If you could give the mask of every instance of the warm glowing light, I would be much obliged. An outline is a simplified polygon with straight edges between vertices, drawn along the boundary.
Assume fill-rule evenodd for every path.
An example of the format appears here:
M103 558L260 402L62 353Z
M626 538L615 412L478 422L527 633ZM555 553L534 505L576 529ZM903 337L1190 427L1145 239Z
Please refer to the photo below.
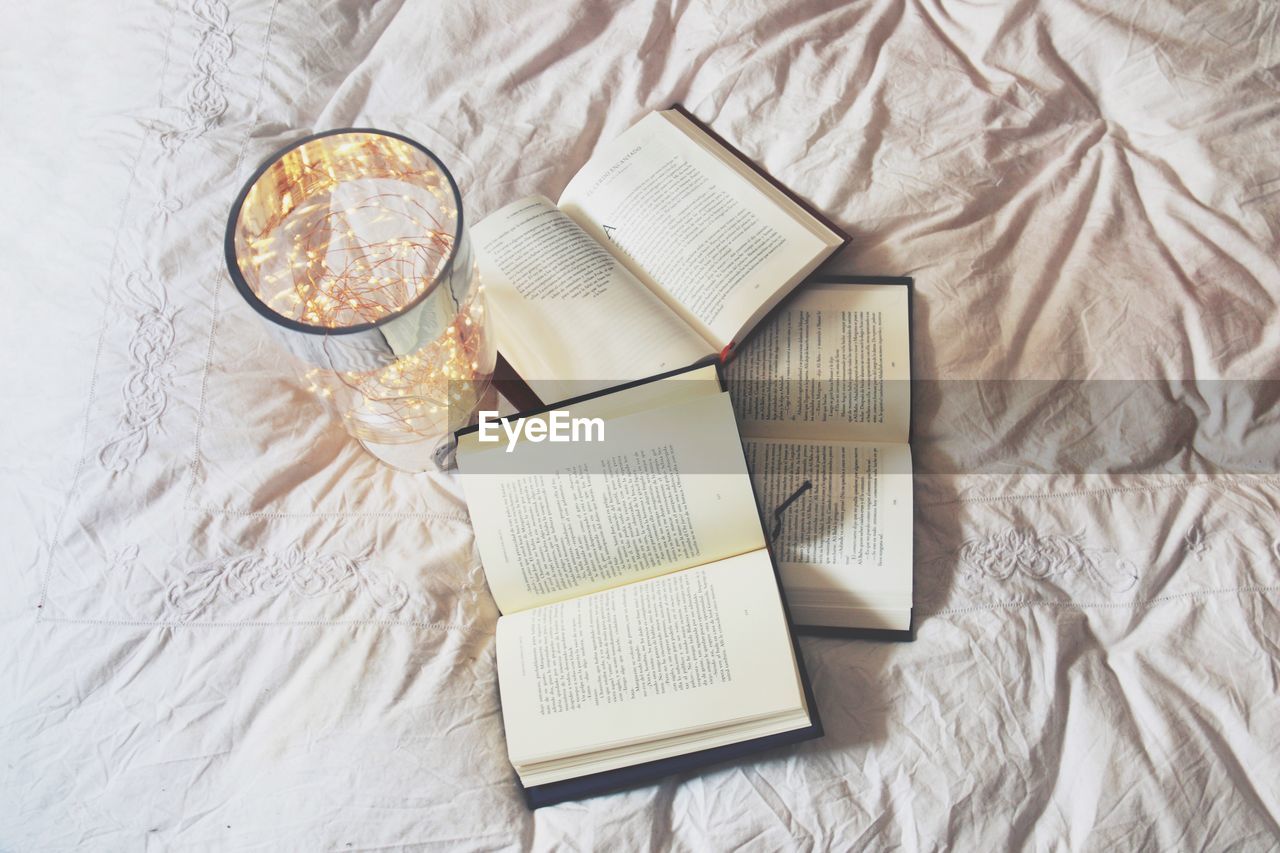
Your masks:
M277 170L268 172L246 197L241 213L237 266L265 303L283 316L312 326L335 329L374 323L419 301L429 285L438 280L452 258L458 213L453 195L442 188L440 174L416 149L383 135L311 141L282 155ZM319 370L306 374L312 391L322 397L337 397L345 418L354 422L395 423L405 431L427 435L439 433L439 413L477 390L473 381L487 362L479 286L462 305L453 301L443 333L388 365L368 370Z

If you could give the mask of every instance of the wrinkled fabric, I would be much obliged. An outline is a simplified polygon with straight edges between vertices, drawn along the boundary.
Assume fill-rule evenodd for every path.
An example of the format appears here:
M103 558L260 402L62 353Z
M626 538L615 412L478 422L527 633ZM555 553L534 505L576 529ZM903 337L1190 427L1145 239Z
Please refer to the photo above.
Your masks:
M295 0L195 0L177 3L75 4L13 10L0 43L2 281L4 598L0 605L0 847L8 849L771 848L1267 848L1280 832L1277 680L1280 484L1274 464L1277 394L1216 406L1197 384L1279 378L1280 9L1269 3L975 3L918 1L704 5L463 3L304 4ZM234 194L263 157L306 132L342 126L384 127L420 140L452 167L473 217L534 191L555 197L593 150L648 112L677 101L846 228L854 238L830 270L914 275L915 374L928 380L1147 380L1177 416L1114 419L1114 408L984 394L961 399L942 381L915 408L917 642L893 645L806 637L801 643L828 734L822 740L616 795L528 813L505 756L494 670L495 620L459 487L450 475L407 476L377 465L303 389L224 273L222 230Z

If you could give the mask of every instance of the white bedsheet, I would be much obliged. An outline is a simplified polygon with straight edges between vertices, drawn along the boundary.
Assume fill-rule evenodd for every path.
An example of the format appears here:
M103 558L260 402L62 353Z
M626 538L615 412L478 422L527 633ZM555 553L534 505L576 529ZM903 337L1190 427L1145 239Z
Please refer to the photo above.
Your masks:
M7 10L0 42L0 225L3 578L0 637L0 849L42 849L731 848L1252 847L1275 846L1280 827L1278 668L1280 540L1276 394L1228 404L1242 380L1280 377L1280 8L1274 3L984 3L883 0L833 7L752 0L727 6L481 3L306 4L297 0L186 0L178 2L40 4ZM374 464L299 387L223 272L222 227L233 193L263 156L307 131L347 125L383 126L419 139L452 165L474 215L533 191L555 196L596 145L677 100L854 233L834 270L916 276L916 373L923 378L998 380L992 388L926 383L916 416L919 639L909 646L806 638L802 643L828 733L823 740L648 788L528 814L505 757L494 675L494 607L485 588L460 491L450 476L400 476ZM1077 395L1028 397L1024 380L1089 380ZM1119 388L1114 406L1089 395Z

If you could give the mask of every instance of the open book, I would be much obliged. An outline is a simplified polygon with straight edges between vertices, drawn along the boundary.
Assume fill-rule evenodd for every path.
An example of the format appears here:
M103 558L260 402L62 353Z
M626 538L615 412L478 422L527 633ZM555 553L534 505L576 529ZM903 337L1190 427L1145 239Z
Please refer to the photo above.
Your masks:
M796 624L808 627L852 629L875 637L912 638L913 555L913 505L910 436L910 279L843 278L812 281L745 342L725 372L765 521L771 528L772 543Z
M497 671L509 757L533 807L599 793L760 749L820 736L821 729L757 510L732 407L712 363L508 420L525 429L516 440L482 441L484 424L459 432L458 463L487 580L502 614L497 627ZM603 440L559 442L533 440L527 423L551 423L556 414L601 421Z
M556 204L539 195L516 201L486 217L470 229L500 353L543 400L559 400L688 365L704 357L726 353L792 289L847 240L678 107L649 114L615 140L601 147L567 185Z

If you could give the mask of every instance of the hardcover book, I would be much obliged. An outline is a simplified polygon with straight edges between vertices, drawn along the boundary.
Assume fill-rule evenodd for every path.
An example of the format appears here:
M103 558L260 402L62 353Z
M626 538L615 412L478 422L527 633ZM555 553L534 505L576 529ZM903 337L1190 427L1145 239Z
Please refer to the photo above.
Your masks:
M508 418L499 441L484 441L487 422L458 432L458 464L487 581L502 614L497 625L497 673L508 753L531 807L603 793L763 749L821 736L821 726L758 510L732 407L716 365L711 362ZM562 424L561 415L598 425L571 442L542 441Z
M725 371L751 470L796 623L807 628L890 639L913 639L913 502L910 439L911 405L910 278L826 277L807 283L746 341Z
M489 215L470 230L501 355L542 400L556 400L681 367L708 356L725 356L786 294L849 239L678 106L650 114L595 153L566 186L557 203L539 195L521 199Z

